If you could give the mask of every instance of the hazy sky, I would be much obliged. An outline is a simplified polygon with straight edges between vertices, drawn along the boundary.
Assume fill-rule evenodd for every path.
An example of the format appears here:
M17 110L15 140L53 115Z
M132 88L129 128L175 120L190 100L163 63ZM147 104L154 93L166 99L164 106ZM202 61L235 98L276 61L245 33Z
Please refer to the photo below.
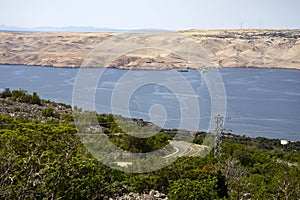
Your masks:
M84 26L107 27L123 29L157 28L177 30L180 29L209 29L232 28L240 28L242 23L244 28L300 28L300 0L194 0L0 0L0 25L29 27L46 26Z

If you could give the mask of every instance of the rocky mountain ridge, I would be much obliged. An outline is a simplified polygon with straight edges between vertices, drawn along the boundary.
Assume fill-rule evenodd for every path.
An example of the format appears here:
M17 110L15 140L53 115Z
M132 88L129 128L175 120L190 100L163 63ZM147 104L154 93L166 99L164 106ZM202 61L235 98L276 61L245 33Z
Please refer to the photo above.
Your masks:
M240 30L191 30L175 32L179 36L191 38L205 51L212 62L209 67L253 67L276 68L291 68L300 69L300 30L278 30L256 29L242 29ZM55 33L39 32L26 33L14 32L0 32L0 64L10 64L31 65L61 67L81 67L83 62L87 59L90 53L94 51L101 42L105 41L112 37L122 33L67 33L59 32ZM125 55L121 55L118 59L114 60L109 67L128 69L159 69L182 68L186 67L188 63L185 59L172 54L172 49L168 52L161 52L156 49L149 49L140 51L130 52ZM164 38L166 33L159 33L158 36ZM133 38L140 34L132 34ZM100 67L95 65L90 67Z

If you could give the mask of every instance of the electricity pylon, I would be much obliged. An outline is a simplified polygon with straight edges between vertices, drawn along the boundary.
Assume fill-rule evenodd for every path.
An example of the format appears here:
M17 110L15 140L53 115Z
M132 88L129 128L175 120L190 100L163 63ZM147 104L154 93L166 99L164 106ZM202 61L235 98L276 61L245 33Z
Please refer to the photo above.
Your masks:
M217 158L221 157L222 147L222 133L224 129L223 128L224 121L224 117L219 114L215 118L215 131L214 148L214 154L215 158Z

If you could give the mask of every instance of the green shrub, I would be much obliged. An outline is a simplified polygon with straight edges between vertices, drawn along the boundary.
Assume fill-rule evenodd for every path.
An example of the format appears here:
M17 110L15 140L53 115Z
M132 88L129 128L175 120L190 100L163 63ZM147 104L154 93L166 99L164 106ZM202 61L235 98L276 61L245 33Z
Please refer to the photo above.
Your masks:
M205 200L218 199L217 186L217 179L214 177L209 177L209 179L198 180L182 179L177 180L172 182L170 185L169 191L169 195L170 199L175 200L183 200L181 199L190 200L194 200L196 199L201 200Z
M20 107L16 106L15 108L14 106L14 112L20 112L21 108L20 110Z
M21 90L13 90L12 93L11 97L15 99L16 100L18 100L20 97L25 96L27 95L27 91L23 90L19 89Z
M42 116L47 117L54 117L54 109L50 106L42 110Z
M61 116L63 121L64 120L66 122L73 122L74 121L73 116L72 114L62 114Z
M0 92L0 97L3 98L11 97L12 95L12 94L9 88L5 88L5 89L1 94Z
M29 102L31 104L36 104L40 105L41 104L41 100L39 96L38 96L36 92L32 92L34 93L32 94Z

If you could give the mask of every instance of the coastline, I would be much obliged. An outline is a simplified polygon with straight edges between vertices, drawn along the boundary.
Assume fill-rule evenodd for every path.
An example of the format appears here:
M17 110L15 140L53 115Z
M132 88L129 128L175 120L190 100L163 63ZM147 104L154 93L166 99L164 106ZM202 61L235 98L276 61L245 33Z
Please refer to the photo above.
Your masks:
M1 64L0 62L0 65L11 66L18 66L22 65L26 67L38 67L53 68L72 69L86 68L89 69L102 68L107 69L126 70L146 71L166 71L174 69L177 70L184 69L186 68L182 68L176 67L178 68L162 69L143 69L139 68L131 69L122 68L110 67L82 67L78 66L78 67L63 66L59 67L53 66L32 65L20 64ZM211 67L209 68L226 69L231 69L229 68L236 69L280 69L291 70L295 70L299 71L300 70L300 66L296 68L278 67L266 67L248 66L228 66L226 67ZM191 68L187 70L194 70L201 69L201 67L197 68Z
M60 117L63 115L68 115L72 117L74 110L71 105L69 105L64 102L60 102L48 100L41 99L41 104L37 105L35 104L31 104L27 102L19 102L15 100L8 98L3 98L0 96L0 103L1 101L0 110L0 115L6 115L17 119L23 116L28 120L33 121L42 121L44 122L48 120L52 120L53 118L41 115L42 114L42 110L52 106L54 112L58 114L52 117L61 122L66 122ZM252 136L246 135L240 132L224 132L222 134L224 139L229 138L227 139L234 138L247 138L250 140L258 140L259 138L264 140L275 141L285 140L289 142L289 144L297 143L299 146L300 140L293 140L285 139L278 137L256 136ZM123 119L128 119L136 121L141 121L147 123L152 125L150 126L157 127L165 131L174 131L174 130L186 132L190 135L195 135L196 132L201 133L210 134L209 132L201 131L203 130L194 131L186 129L174 129L162 128L152 122L141 119L133 118L127 118L122 116L116 115L109 113L95 113L101 115L112 115L116 117L119 117ZM15 107L20 108L20 110L16 111ZM0 91L0 95L3 92L4 91ZM74 123L73 121L69 121L70 123ZM87 110L82 112L88 112Z

